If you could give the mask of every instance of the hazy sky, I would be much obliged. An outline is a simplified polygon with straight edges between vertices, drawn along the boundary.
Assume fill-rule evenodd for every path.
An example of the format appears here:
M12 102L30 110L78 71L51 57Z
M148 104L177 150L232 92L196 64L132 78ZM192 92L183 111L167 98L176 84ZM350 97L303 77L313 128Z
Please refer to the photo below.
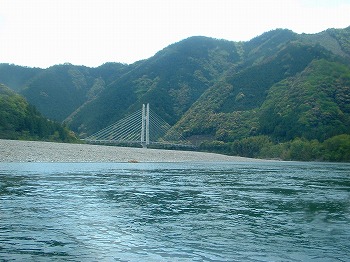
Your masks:
M278 28L287 28L299 33L313 33L320 32L328 28L344 28L350 25L350 0L0 0L0 63L11 63L33 67L46 67L67 62L74 64L95 67L107 62L117 62L130 63L153 56L156 52L173 43L191 36L201 35L211 37L236 41L246 41L267 31Z

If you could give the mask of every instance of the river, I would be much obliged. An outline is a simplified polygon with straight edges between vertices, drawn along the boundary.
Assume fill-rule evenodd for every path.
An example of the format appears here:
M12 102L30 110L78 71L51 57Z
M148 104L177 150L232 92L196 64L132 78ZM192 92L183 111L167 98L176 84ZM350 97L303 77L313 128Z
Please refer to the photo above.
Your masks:
M200 163L0 163L0 261L198 261L350 261L350 164L275 162Z

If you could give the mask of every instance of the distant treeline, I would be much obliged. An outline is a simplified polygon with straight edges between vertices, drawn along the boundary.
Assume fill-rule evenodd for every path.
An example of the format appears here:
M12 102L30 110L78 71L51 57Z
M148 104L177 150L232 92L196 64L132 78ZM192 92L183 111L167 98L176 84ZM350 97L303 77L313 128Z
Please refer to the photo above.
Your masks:
M229 143L226 143L218 141L205 143L201 144L201 149L205 151L213 151L233 155L237 155L255 158L274 159L285 160L308 161L321 161L344 162L350 162L350 135L342 134L343 135L338 135L321 142L315 139L311 141L303 138L295 138L294 140L281 143L275 143L267 136L259 136L251 137Z

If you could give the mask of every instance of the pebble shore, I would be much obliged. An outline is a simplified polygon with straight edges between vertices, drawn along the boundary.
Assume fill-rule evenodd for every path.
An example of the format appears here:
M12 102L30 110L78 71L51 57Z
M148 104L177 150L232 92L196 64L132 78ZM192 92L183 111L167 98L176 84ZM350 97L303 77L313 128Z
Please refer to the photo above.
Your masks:
M168 150L156 149L150 149L112 146L60 143L32 141L6 140L0 139L0 162L135 162L133 163L141 162L242 162L263 161L263 160L209 153L189 151Z

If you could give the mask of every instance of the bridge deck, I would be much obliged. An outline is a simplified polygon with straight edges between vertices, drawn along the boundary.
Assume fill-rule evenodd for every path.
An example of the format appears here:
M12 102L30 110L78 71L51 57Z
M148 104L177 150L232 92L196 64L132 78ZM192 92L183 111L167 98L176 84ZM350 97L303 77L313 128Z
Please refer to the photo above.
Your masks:
M137 140L102 140L84 139L80 139L90 144L97 144L116 145L139 145L141 146L142 145L141 141ZM198 147L194 145L188 144L173 143L167 142L154 142L150 141L148 145L148 146L152 146L152 145L156 146L165 147L184 148L193 149L197 149Z

